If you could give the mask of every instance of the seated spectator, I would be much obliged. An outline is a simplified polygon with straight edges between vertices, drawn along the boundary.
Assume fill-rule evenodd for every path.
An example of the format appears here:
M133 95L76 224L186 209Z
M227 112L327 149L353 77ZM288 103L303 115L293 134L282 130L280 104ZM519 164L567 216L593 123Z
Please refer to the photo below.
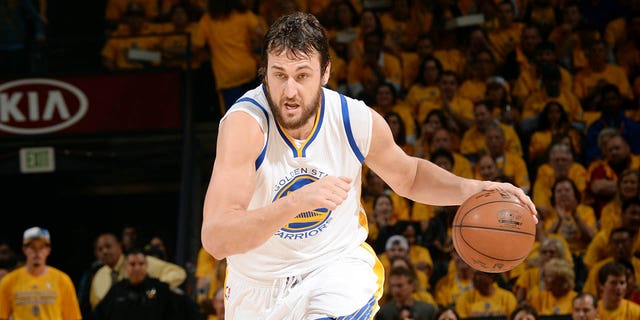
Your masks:
M418 238L418 230L415 223L408 223L404 225L404 229L401 229L401 233L407 240L409 247L409 258L411 263L419 273L423 273L427 281L425 284L425 289L429 290L430 288L429 278L433 272L433 260L427 248L419 244Z
M586 189L586 169L579 163L575 162L570 148L565 144L559 143L552 146L549 151L549 162L543 164L538 168L534 185L532 198L539 212L543 214L552 208L550 203L552 187L557 179L566 178L570 178L575 184L583 199Z
M449 130L452 134L451 149L459 152L460 138L461 138L458 130L453 120L446 115L441 109L434 109L429 112L424 120L421 124L420 131L420 135L414 145L415 150L414 155L417 157L428 159L432 149L430 145L433 135L437 129L443 128Z
M416 285L415 290L413 293L413 297L416 301L420 301L435 305L435 301L432 295L424 285L425 283L428 284L427 278L423 272L418 271L408 257L398 257L390 261L389 267L391 270L397 268L406 268L410 270L415 275L416 279ZM381 299L383 305L391 296L389 293L388 297ZM390 288L387 283L384 290L388 293L390 292Z
M600 143L599 134L606 128L617 129L620 134L629 142L631 150L634 154L640 154L640 139L636 139L640 134L640 126L636 121L624 115L624 103L617 87L610 85L602 86L600 93L600 105L601 115L587 128L585 142L586 163L589 164L598 159L604 159L604 153Z
M121 280L110 288L106 295L95 308L96 320L157 319L181 319L185 315L179 313L177 294L171 291L168 284L148 275L147 270L148 266L147 257L140 249L133 249L126 254L124 265L128 277Z
M423 119L429 111L438 107L434 102L438 100L441 94L438 82L443 71L441 62L436 58L432 56L427 56L422 59L418 67L418 74L415 81L410 87L404 99L405 103L411 108L417 119Z
M488 181L505 182L514 183L506 175L502 174L496 160L487 152L481 152L479 157L474 167L479 180Z
M486 81L491 77L496 75L496 68L497 68L495 60L492 54L488 49L478 51L475 55L470 57L468 64L469 70L469 75L461 84L459 90L461 96L471 100L472 102L476 103L483 99L484 99L486 90Z
M521 154L514 153L507 148L507 137L502 124L492 123L485 129L484 133L486 141L485 144L488 152L495 161L499 170L500 174L504 176L515 185L522 189L525 193L529 194L531 185L529 180L528 169L526 164ZM479 179L482 178L477 170L474 178Z
M582 146L583 138L582 133L572 126L566 111L561 104L555 101L550 101L544 107L537 118L537 123L536 128L532 134L528 146L528 165L536 166L544 162L554 137L562 135L568 135L572 146L581 153L574 154L574 160L581 163L582 161Z
M558 103L566 112L571 124L582 130L585 126L583 119L583 109L578 98L570 91L563 89L561 82L562 79L560 70L558 66L554 64L539 64L538 68L541 74L542 88L527 97L522 108L522 121L521 125L523 135L529 135L537 128L539 120L539 115L548 103L554 101Z
M561 19L555 26L549 35L548 40L553 43L557 49L559 62L567 68L573 73L587 66L587 59L584 52L585 40L590 40L596 37L597 33L593 35L588 33L594 33L589 31L581 14L578 1L569 1L561 8Z
M416 280L414 275L408 268L398 267L390 271L389 280L389 284L391 291L391 300L382 305L375 319L386 320L397 320L400 312L403 307L408 307L411 311L412 319L419 320L432 320L436 312L435 306L421 301L417 301L412 297L415 290Z
M527 24L522 27L520 38L520 42L516 45L514 49L507 53L503 67L503 74L508 82L512 84L522 75L528 73L535 72L536 50L537 46L543 41L539 28L534 24Z
M588 276L582 291L590 293L596 296L601 296L601 292L598 291L598 271L606 264L613 261L626 260L630 262L638 274L634 274L634 279L639 278L636 276L640 276L640 259L633 255L633 241L635 236L634 231L625 227L618 227L611 230L609 234L609 249L611 253L611 256L598 262L589 269ZM635 287L637 284L628 283L628 286Z
M624 99L633 100L633 93L625 70L621 67L608 62L608 49L604 40L600 39L593 42L585 52L588 58L588 65L582 70L575 74L573 91L581 102L585 110L592 110L596 108L597 102L596 98L599 96L602 89L607 84L614 85Z
M193 70L198 69L204 60L208 58L205 50L201 47L194 45L197 29L197 23L190 21L186 6L179 4L172 7L170 13L170 22L164 26L162 32L169 35L164 35L161 40L162 58L162 66L169 67L187 69L187 65Z
M103 65L109 70L124 70L141 69L160 65L161 61L161 39L156 35L157 29L151 25L145 16L145 9L139 4L131 3L122 18L122 22L114 32L109 35L101 53L103 60Z
M401 118L404 125L405 140L406 144L414 146L417 136L417 122L410 107L398 99L397 93L392 85L388 83L380 83L376 90L375 103L372 107L373 109L384 117L386 117L389 112L394 112Z
M499 274L482 272L475 270L472 281L473 285L472 289L463 293L456 299L455 306L458 313L462 318L475 317L486 317L507 316L511 314L517 306L517 301L513 293L496 285L495 282Z
M617 319L640 319L640 306L625 299L624 294L626 290L626 269L622 264L615 262L611 262L602 266L598 273L598 280L600 289L602 293L601 298L598 304L598 312L602 320Z
M395 143L403 149L407 155L414 155L414 146L407 141L407 132L406 125L401 116L397 113L393 111L388 111L383 117L387 122L394 138Z
M455 272L450 272L448 273L437 281L434 292L436 301L439 307L444 308L450 308L455 306L456 299L463 293L472 289L472 282L474 270L453 250L451 253L451 263L454 264L454 268Z
M497 4L498 8L498 27L488 32L488 38L493 54L496 58L497 66L502 66L506 60L507 54L514 50L520 43L522 31L524 27L524 24L515 20L516 10L514 3L510 1L501 1Z
M635 256L640 249L640 237L638 236L640 229L640 198L632 198L623 202L622 206L621 223L614 227L624 226L633 232L632 251ZM595 264L611 256L612 254L610 247L609 240L612 229L603 229L598 232L589 245L585 254L584 261L585 265L589 268L593 268Z
M485 98L488 102L494 106L493 111L496 118L501 122L511 127L519 133L521 120L521 111L517 105L513 104L511 100L510 87L504 78L500 76L495 76L487 79Z
M400 60L392 54L383 51L383 35L373 32L369 32L365 37L364 47L365 49L364 54L360 57L355 57L348 62L348 72L347 81L350 93L354 96L359 96L363 90L365 82L374 77L379 81L384 81L392 84L398 93L402 88L402 72ZM381 75L382 79L378 79Z
M426 119L433 110L441 110L450 121L455 125L452 129L459 131L463 131L470 127L473 123L473 103L468 99L461 96L458 91L458 79L456 74L451 71L443 71L437 80L437 82L440 94L432 100L423 102L418 108L416 117L419 121L422 119Z
M483 100L475 104L474 109L474 117L475 121L473 126L468 129L464 134L461 141L460 152L469 158L474 163L479 152L487 149L485 136L488 129L492 124L497 124L503 129L505 138L505 149L521 157L523 155L520 140L514 129L498 121L493 114L493 106Z
M106 264L100 268L94 276L92 282L90 299L92 307L95 307L105 296L113 284L127 278L127 273L124 267L125 263L125 257L123 253L121 243L115 240L115 245L110 248L111 256L103 262ZM182 284L186 278L186 271L182 267L151 256L147 256L146 261L148 265L147 272L150 277L157 278L161 281L166 282L172 288L176 288ZM100 236L110 237L116 239L114 234L106 233Z
M598 301L596 297L588 293L580 293L574 298L572 303L573 307L572 316L572 320L594 320L599 319L598 314Z
M588 175L588 189L595 202L593 206L599 217L604 205L613 199L617 191L617 182L621 173L626 169L640 169L640 156L631 152L628 141L622 136L618 134L610 137L604 146L606 149L606 159L592 164L589 168Z
M375 209L376 200L378 196L385 195L391 199L391 215L389 218L390 223L394 223L399 220L409 220L410 213L411 215L409 201L407 199L400 196L391 190L385 182L374 172L365 167L365 169L363 169L366 183L361 196L361 202L364 209L367 214L367 218L371 228L369 234L370 238L377 238L378 231L375 225L378 218L382 218L382 216L376 216ZM384 241L381 249L384 250Z
M535 308L532 307L528 305L522 305L514 310L511 314L509 318L509 320L535 320L539 319L538 317L538 313Z
M613 199L604 206L601 213L600 222L600 230L611 229L622 224L621 223L622 203L628 199L640 196L640 171L637 169L625 169L621 174L618 181L618 185L616 194Z
M465 157L454 149L454 138L452 133L448 130L444 128L439 128L434 131L429 144L431 149L430 152L434 152L439 149L445 150L451 153L453 157L453 167L451 172L459 176L469 178L474 178L471 162Z
M551 200L552 209L543 217L545 231L549 233L556 233L564 237L567 241L572 252L575 269L577 290L580 290L585 279L587 270L583 263L583 257L588 246L598 230L596 224L596 217L594 211L591 207L581 203L581 196L574 182L568 178L562 178L556 180L553 186Z
M543 279L544 285L544 289L540 288L536 291L530 293L528 300L532 307L539 312L539 316L553 316L570 314L572 310L572 300L578 293L573 290L575 285L575 274L573 268L566 260L559 258L553 258L544 264L542 271L544 275Z
M0 240L0 280L8 273L21 265L21 263L18 258L15 252L12 248L9 242L4 240Z
M571 257L567 247L564 244L564 242L556 237L548 237L539 244L538 248L534 249L539 254L533 259L529 259L528 263L533 265L529 268L524 270L518 277L512 289L519 303L521 303L529 299L531 292L541 291L545 289L544 281L544 271L543 266L552 259L557 258L565 260L570 263Z

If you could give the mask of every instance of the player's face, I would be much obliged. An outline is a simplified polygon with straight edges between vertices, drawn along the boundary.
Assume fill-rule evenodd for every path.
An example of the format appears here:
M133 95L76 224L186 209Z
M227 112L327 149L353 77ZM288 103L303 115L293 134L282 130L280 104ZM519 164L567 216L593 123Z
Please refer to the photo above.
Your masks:
M286 50L278 55L269 52L265 83L267 88L270 107L279 124L286 130L293 130L300 129L307 125L312 126L316 114L319 107L322 86L328 82L330 67L328 66L323 75L320 65L319 54L315 53L309 56L301 54L296 57Z
M598 314L597 310L594 306L594 303L591 297L582 297L573 302L572 320L595 320Z

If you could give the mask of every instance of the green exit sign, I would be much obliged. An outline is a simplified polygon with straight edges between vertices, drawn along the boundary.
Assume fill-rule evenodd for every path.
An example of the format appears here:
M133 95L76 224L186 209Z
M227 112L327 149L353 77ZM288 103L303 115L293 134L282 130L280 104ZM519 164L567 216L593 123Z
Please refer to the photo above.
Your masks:
M36 148L24 148L20 149L20 171L23 173L32 173L53 172L55 169L55 155L53 147L38 147Z

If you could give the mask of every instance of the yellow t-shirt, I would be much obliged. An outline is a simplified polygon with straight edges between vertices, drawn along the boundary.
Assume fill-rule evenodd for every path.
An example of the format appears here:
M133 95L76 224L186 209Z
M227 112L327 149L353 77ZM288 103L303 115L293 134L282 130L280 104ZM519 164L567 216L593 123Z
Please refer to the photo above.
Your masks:
M588 275L583 287L582 291L593 294L594 296L599 297L598 286L598 273L601 268L606 264L615 260L612 256L596 263L592 268L589 269ZM640 276L640 259L635 257L631 257L631 262L634 268L635 278L637 283Z
M21 319L72 320L82 319L74 285L68 275L54 267L48 266L46 272L39 276L34 276L27 272L25 267L21 267L5 275L0 282L0 319Z
M571 290L566 294L560 297L555 297L549 290L534 290L528 300L533 308L537 311L539 316L564 315L572 314L573 309L573 305L572 301L575 296L577 296L577 292Z
M516 154L512 152L506 152L504 156L497 159L495 159L497 166L501 173L510 179L517 186L524 189L529 189L531 186L529 178L528 171L526 163L521 156ZM475 179L482 180L478 167L476 165L475 174Z
M211 53L211 62L217 89L229 89L253 81L257 75L257 61L252 43L259 29L259 20L255 14L249 11L242 13L234 11L225 19L214 19L207 13L202 16L198 24L198 32L194 40L194 46L203 46L207 44Z
M475 288L461 294L457 299L455 305L456 310L461 318L476 317L501 316L509 316L517 306L517 302L514 294L494 284L495 291L492 296L484 296L478 292Z
M455 272L448 272L447 275L437 281L434 292L435 292L435 299L438 305L445 307L453 306L458 297L463 293L472 289L473 287L472 283L472 279L463 279L459 278Z
M579 100L572 92L561 89L560 95L557 97L551 97L547 96L546 91L541 89L532 94L526 99L523 107L522 116L523 119L527 119L540 114L544 109L548 102L554 101L559 103L567 113L568 116L571 121L583 121L583 110Z
M598 312L601 320L616 320L620 319L631 320L636 320L640 319L640 306L626 299L622 299L620 306L614 310L606 310L601 299L598 303Z
M564 220L560 224L557 233L565 238L568 243L572 253L577 254L584 253L589 245L589 241L584 238L583 234L573 216L566 216ZM575 210L575 214L586 224L595 230L597 230L595 213L592 207L579 203ZM545 230L549 231L551 227L558 219L555 209L552 208L549 212L546 217L543 218Z
M555 171L547 162L538 168L534 185L532 199L537 206L549 208L551 207L550 199L552 192L551 188L555 182ZM574 162L569 169L568 177L573 181L580 192L584 196L586 188L587 173L585 168L579 163Z
M622 96L628 99L633 99L633 93L628 78L624 69L619 66L611 64L607 64L603 71L597 72L587 67L576 74L573 85L574 85L573 90L574 94L580 99L585 98L598 84L602 80L603 80L618 87L621 95Z
M471 155L476 154L483 150L486 150L486 141L485 134L479 131L476 125L474 125L464 132L460 147L460 153L464 155ZM507 151L512 152L522 157L522 148L520 140L517 134L513 128L500 122L499 124L505 133L506 147Z

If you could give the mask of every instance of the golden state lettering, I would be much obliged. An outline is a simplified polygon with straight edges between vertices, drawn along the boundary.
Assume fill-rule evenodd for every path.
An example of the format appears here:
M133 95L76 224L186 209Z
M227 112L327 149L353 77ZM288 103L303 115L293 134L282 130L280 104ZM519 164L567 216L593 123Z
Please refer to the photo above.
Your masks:
M297 177L301 175L305 175L318 178L318 179L328 175L328 174L317 169L313 168L297 168L288 173L289 174L279 180L272 190L275 192L279 192L282 188L286 186ZM293 191L292 189L288 191Z
M304 239L315 236L324 230L331 221L331 211L326 208L316 208L316 209L300 213L274 234L284 239L296 240L299 239ZM274 201L283 197L287 196L289 192L292 192L306 185L314 182L328 174L316 169L300 168L292 171L286 176L278 181L274 191L277 192L273 200Z

